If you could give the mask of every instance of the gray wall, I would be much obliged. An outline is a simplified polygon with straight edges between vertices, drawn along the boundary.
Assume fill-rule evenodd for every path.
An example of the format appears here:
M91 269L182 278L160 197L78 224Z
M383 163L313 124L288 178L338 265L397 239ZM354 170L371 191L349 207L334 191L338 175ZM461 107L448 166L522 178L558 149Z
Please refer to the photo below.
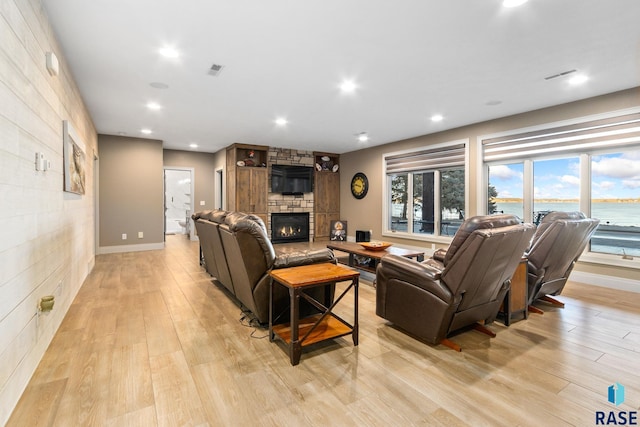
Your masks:
M164 247L163 156L162 141L109 135L98 135L98 144L100 152L99 169L99 253L120 252L127 247L131 250L140 250ZM127 240L122 240L122 233L127 233ZM144 238L138 238L138 232L143 232Z

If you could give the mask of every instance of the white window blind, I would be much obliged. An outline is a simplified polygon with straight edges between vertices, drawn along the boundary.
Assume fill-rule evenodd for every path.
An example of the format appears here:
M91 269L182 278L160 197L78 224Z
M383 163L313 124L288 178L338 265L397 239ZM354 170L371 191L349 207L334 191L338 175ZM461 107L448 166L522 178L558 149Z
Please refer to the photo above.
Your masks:
M483 153L485 162L524 159L542 155L552 154L565 155L579 152L583 153L603 148L622 147L634 145L640 143L640 112L621 116L589 121L571 125L483 140Z
M395 173L415 171L423 171L440 170L455 167L464 166L465 162L465 144L461 143L433 149L426 148L417 150L409 153L393 154L385 155L384 159L387 173Z

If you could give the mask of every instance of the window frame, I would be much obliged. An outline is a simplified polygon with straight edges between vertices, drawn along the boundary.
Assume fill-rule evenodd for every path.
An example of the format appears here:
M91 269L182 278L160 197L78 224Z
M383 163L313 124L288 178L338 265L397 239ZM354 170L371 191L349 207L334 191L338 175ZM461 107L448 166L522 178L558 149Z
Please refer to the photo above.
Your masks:
M512 163L512 160L504 159L486 162L483 141L531 132L543 132L548 129L564 126L579 125L588 121L613 118L624 115L640 113L640 107L627 109L545 124L493 134L479 136L476 141L477 154L477 170L481 172L481 177L478 181L477 192L477 212L487 214L488 204L489 166ZM591 217L592 183L591 168L592 156L617 153L640 149L640 140L623 146L615 144L607 147L598 146L591 149L585 148L572 152L573 156L579 158L580 164L580 174L579 209L587 215ZM524 207L524 222L533 222L533 201L534 197L533 182L533 167L534 161L563 158L567 157L568 153L543 153L523 159L524 169L523 183L524 189L523 201ZM580 258L583 262L640 269L640 256L633 259L623 259L621 255L591 252L589 243Z
M408 224L406 232L390 229L390 220L391 175L387 173L387 166L386 159L393 156L406 155L427 150L445 150L456 145L464 145L464 164L459 167L465 171L464 185L465 189L465 214L469 213L470 183L470 144L469 139L460 139L398 151L382 154L382 187L383 191L382 218L382 236L437 243L450 243L454 236L440 236L441 221L440 190L441 169L436 168L403 172L408 174L407 191L409 195L413 194L413 181L412 174L418 172L434 172L434 208L435 212L434 227L434 234L413 233L409 224L413 224L413 204L412 197L407 198L411 202L407 209L407 216ZM453 166L446 169L453 169Z

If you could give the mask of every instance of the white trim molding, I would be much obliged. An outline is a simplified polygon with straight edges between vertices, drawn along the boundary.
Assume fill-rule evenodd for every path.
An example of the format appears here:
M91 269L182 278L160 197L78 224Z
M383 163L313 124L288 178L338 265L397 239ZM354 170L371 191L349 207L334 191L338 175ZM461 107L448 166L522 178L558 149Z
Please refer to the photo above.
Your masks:
M152 250L160 250L165 248L164 241L159 243L153 243L133 245L125 245L111 246L99 247L98 254L122 253L127 252L147 251Z
M574 271L570 274L569 281L613 289L632 292L640 293L640 281L638 280L629 279L597 274L578 271Z

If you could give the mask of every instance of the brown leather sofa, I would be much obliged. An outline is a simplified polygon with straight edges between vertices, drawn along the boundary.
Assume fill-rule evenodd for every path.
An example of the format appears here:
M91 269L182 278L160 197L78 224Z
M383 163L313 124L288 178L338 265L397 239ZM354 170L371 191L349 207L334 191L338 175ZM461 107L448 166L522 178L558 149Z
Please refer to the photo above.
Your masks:
M460 351L460 347L445 338L453 332L482 320L488 324L494 320L510 284L510 280L534 233L535 227L531 224L521 224L518 218L512 215L474 216L464 221L446 251L437 251L432 258L421 262L392 255L383 256L376 272L376 314L388 320L411 334L432 344L442 343ZM479 328L490 335L495 336L488 328Z
M530 306L535 300L542 299L559 306L564 304L548 296L551 295L559 295L562 291L574 266L590 240L599 223L599 219L586 218L582 212L567 212L555 211L547 214L539 224L533 239L532 244L526 255L528 262L528 301L531 311L542 313L541 309Z
M200 242L201 254L201 263L210 275L226 288L241 304L253 313L260 323L267 323L269 316L269 294L271 279L268 272L272 269L290 267L322 262L336 262L333 252L328 249L291 251L281 255L277 255L267 233L264 222L258 216L237 212L230 212L222 210L196 212L192 216ZM280 286L275 288L274 314L282 314L280 320L285 319L288 314L287 308L289 299L285 288ZM324 288L314 288L310 293L328 306L333 298L333 286L325 297ZM301 301L301 313L312 311L311 307L306 307Z

